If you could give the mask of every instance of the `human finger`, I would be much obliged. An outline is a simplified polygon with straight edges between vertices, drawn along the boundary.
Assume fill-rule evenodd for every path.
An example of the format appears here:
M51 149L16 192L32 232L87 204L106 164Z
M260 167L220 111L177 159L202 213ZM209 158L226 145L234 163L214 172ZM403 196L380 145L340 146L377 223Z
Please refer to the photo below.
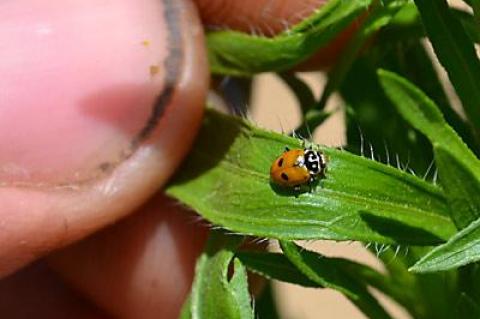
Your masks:
M0 120L0 207L0 276L4 276L42 255L86 236L128 214L145 202L172 174L189 148L200 122L208 81L201 26L196 17L194 8L187 1L125 0L104 2L92 1L59 1L41 2L21 0L0 3L0 38L4 44L0 53L0 68L2 75L0 82L0 98L2 109Z

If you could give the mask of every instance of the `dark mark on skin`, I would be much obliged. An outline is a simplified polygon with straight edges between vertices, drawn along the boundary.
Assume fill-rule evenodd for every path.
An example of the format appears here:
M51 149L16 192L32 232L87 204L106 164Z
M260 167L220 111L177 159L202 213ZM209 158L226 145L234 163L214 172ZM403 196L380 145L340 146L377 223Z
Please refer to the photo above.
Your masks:
M157 65L150 65L149 70L150 76L152 76L152 77L156 75L160 72L160 67Z
M168 54L163 63L164 77L164 87L156 99L149 117L144 126L134 137L130 144L129 150L122 154L120 161L128 159L134 152L138 148L140 144L150 136L157 126L167 107L171 101L181 72L181 63L183 59L183 53L182 38L179 13L180 11L176 4L176 0L164 0L164 18L166 22L167 34L167 48ZM98 168L101 172L105 173L110 171L120 163L118 161L113 163L101 163ZM156 66L157 71L161 66Z
M106 162L99 164L99 169L104 172L106 172L110 171L113 167L114 166L110 163Z
M167 47L169 53L164 62L165 77L164 80L164 88L156 100L150 115L145 125L134 138L131 143L132 150L138 147L139 144L150 136L153 131L157 126L160 119L164 113L166 108L171 100L178 81L183 53L181 29L179 24L180 18L178 15L179 10L176 6L176 0L164 0L164 17L166 22L166 26L169 32L167 32Z
M164 0L164 18L166 22L167 34L167 47L168 55L165 59L163 64L164 76L164 87L162 91L156 99L149 117L144 126L134 137L130 144L129 150L122 154L120 161L128 159L134 152L138 148L140 144L150 136L157 126L167 107L171 101L178 81L181 70L181 63L183 59L183 51L179 12L180 12L175 0ZM103 163L98 166L99 170L104 173L109 172L119 164L118 161L113 163ZM159 70L161 66L156 66L155 70ZM141 43L146 45L145 41ZM152 74L152 69L149 70Z

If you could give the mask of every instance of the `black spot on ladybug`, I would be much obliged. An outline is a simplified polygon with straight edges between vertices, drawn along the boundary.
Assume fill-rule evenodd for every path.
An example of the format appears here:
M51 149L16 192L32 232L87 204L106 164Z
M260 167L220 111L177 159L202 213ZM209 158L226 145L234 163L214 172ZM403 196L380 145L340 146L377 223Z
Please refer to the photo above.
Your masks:
M281 167L282 167L283 163L283 158L280 158L278 162L278 166Z
M289 179L287 174L286 173L282 173L281 176L282 179L286 181L288 181L288 179Z

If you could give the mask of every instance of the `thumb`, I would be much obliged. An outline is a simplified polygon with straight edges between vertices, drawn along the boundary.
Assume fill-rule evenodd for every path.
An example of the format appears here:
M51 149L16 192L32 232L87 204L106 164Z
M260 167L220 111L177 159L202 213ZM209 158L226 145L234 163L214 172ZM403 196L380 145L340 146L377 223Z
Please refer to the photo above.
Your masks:
M140 205L166 181L187 151L200 122L208 82L201 27L182 2L146 0L134 1L56 1L42 2L20 0L0 3L0 38L5 45L0 52L0 68L2 75L0 82L0 144L2 148L0 161L0 277L5 275L49 251L81 238L127 214Z

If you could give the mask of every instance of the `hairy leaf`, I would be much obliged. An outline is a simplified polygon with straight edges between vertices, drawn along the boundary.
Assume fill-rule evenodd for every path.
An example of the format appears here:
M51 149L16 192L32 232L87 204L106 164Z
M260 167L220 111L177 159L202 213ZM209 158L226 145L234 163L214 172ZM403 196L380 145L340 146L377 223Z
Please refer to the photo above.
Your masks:
M448 215L448 208L440 189L416 177L394 168L347 152L325 147L320 148L328 158L326 175L310 192L307 186L299 193L291 189L283 189L271 182L269 176L270 165L283 151L284 147L301 148L301 140L262 130L240 119L209 111L192 152L166 191L194 209L211 222L236 232L258 236L282 239L314 239L357 240L390 243L397 242L424 245L442 242L451 236L455 229Z
M189 295L186 300L185 300L180 312L179 319L190 319L192 318L191 309L191 298Z
M271 38L265 36L251 35L241 32L228 30L222 31L212 31L207 34L207 41L209 61L213 73L241 76L248 76L261 72L286 70L309 57L320 48L328 43L343 30L356 18L365 13L372 0L345 1L341 0L331 0L312 15L290 29Z
M418 261L410 270L417 272L429 272L446 270L458 267L480 260L480 219L478 219L452 237L448 242L435 248Z
M459 229L463 228L473 221L480 217L480 173L480 162L455 132L445 121L437 106L420 90L406 80L391 72L380 70L379 74L380 80L387 94L403 117L414 127L428 137L434 148L435 158L439 173L440 181L446 192L447 199L451 208L452 217Z
M341 94L348 106L347 113L347 128L348 150L357 153L363 153L374 156L377 160L397 166L410 168L419 175L423 176L427 170L433 158L430 141L414 130L400 115L384 93L377 76L375 67L383 57L375 57L381 54L387 54L386 59L393 55L392 60L396 60L397 50L385 50L373 53L356 61L341 88ZM415 64L414 60L410 58L408 64ZM404 54L403 49L397 54ZM405 57L401 55L400 59Z
M212 232L208 241L206 250L198 259L195 272L195 277L192 288L191 297L190 311L192 319L222 319L226 318L237 319L253 319L254 315L248 288L246 271L244 267L238 259L234 258L234 250L240 242L242 238L235 236L231 236L227 237L219 233ZM229 269L233 262L233 274L229 279ZM188 312L183 308L182 315L188 316Z

